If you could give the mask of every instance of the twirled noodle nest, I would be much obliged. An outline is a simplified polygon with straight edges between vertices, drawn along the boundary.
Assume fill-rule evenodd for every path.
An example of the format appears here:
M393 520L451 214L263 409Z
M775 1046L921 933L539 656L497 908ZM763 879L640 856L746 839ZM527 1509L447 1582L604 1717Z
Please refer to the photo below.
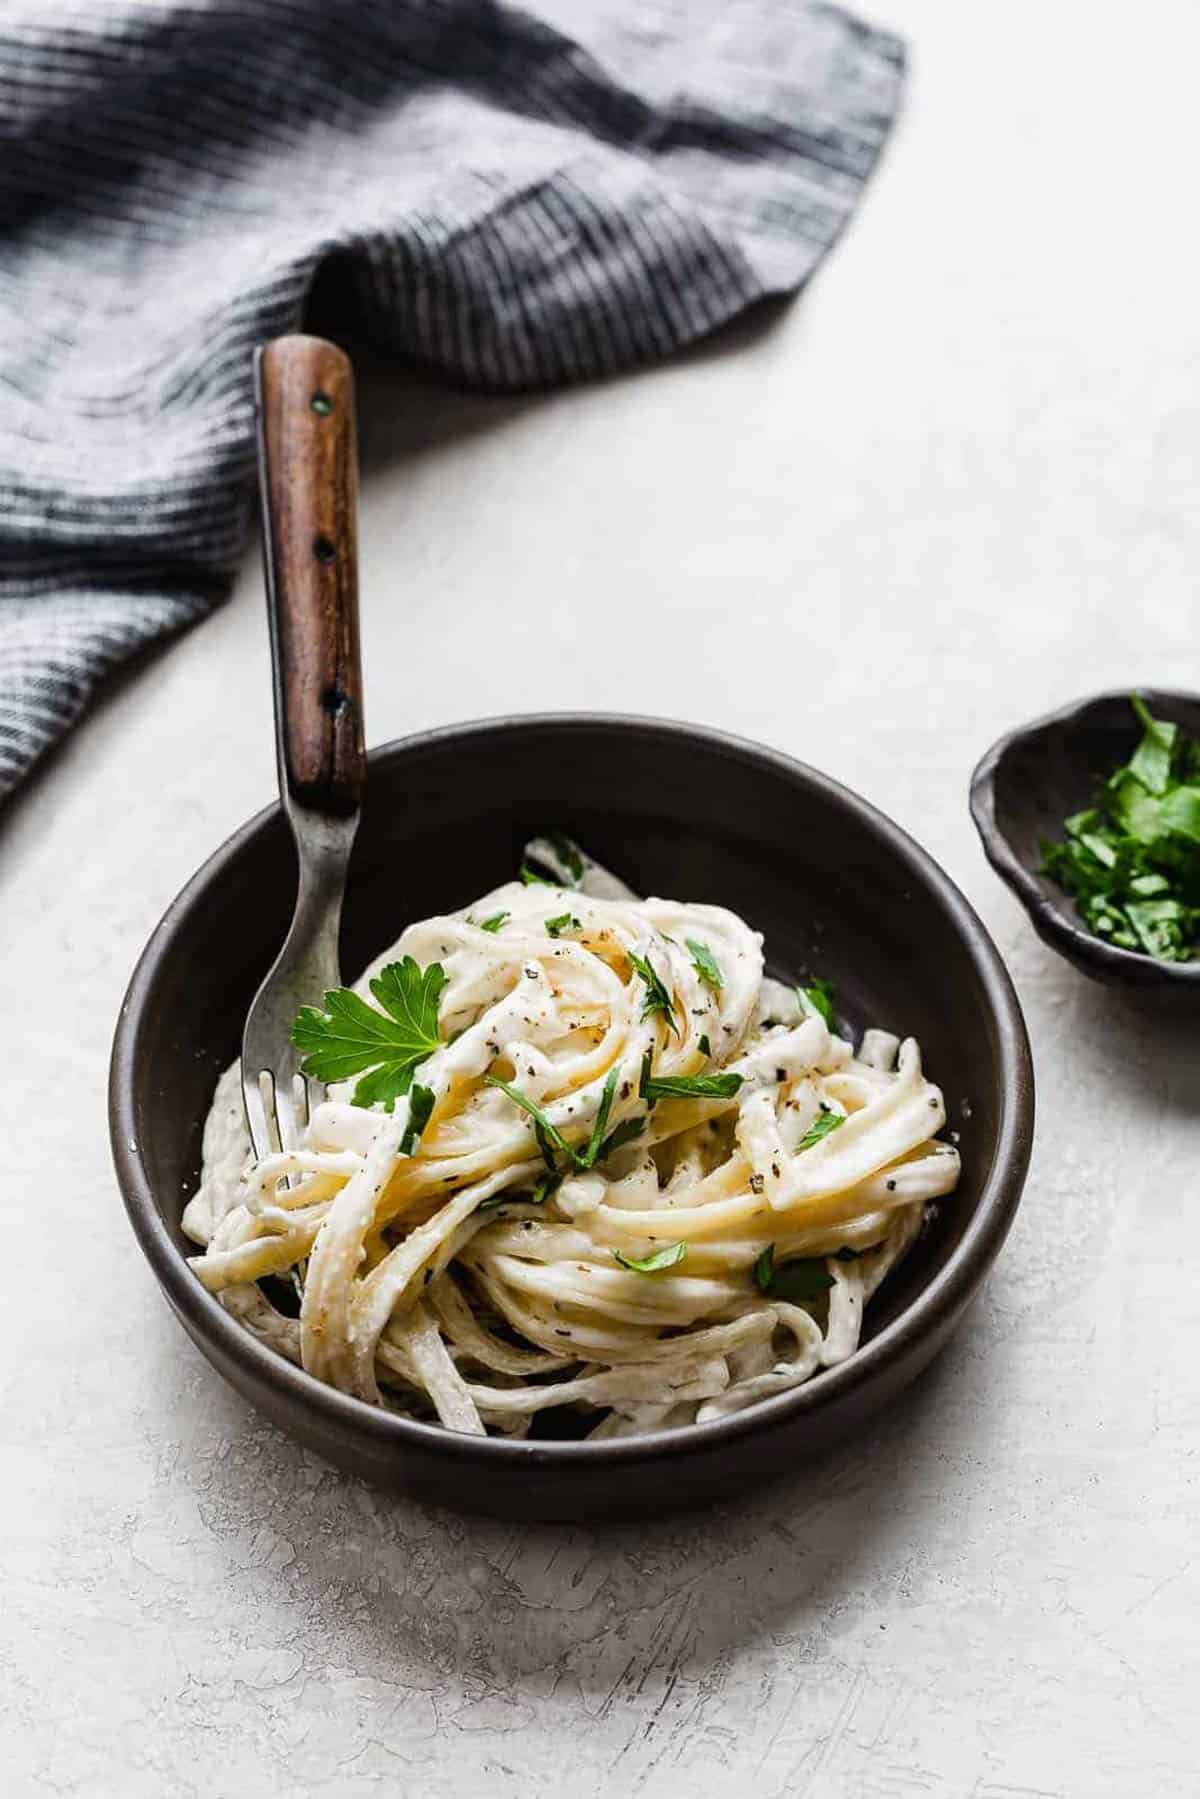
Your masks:
M444 967L439 1046L417 1075L435 1103L414 1153L402 1154L410 1101L401 1097L391 1112L351 1104L350 1085L332 1087L310 1117L300 1149L254 1161L245 1131L237 1067L222 1075L205 1129L202 1185L185 1212L184 1228L205 1250L191 1264L200 1280L251 1333L322 1381L368 1402L468 1433L522 1436L547 1408L572 1407L593 1439L710 1421L797 1386L857 1349L864 1307L920 1231L928 1202L956 1187L960 1159L937 1135L946 1120L941 1092L924 1078L917 1043L868 1030L856 1052L798 992L764 976L762 938L720 906L637 898L590 862L581 887L505 884L463 913L412 924L358 985L401 956ZM572 1148L588 1142L614 1069L606 1130L643 1128L591 1167L571 1168L545 1197L547 1167L533 1117L487 1076L499 1077L538 1107ZM645 1080L728 1073L742 1077L732 1096L645 1099ZM298 1318L272 1302L258 1283L290 1279L300 1298ZM672 1010L654 1010L635 956L659 974ZM803 1300L786 1278L799 1262L811 1277ZM500 929L485 930L472 920L507 913ZM700 945L720 976L704 978ZM643 1273L627 1262L668 1261Z

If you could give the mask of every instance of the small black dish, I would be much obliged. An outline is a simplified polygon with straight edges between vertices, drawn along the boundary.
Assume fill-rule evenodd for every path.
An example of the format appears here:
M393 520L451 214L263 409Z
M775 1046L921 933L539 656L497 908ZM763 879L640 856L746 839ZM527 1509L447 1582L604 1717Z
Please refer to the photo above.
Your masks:
M457 906L513 875L525 838L550 824L570 832L643 892L693 895L733 907L761 930L779 972L829 975L839 986L839 1009L856 1031L870 1021L919 1037L931 1077L944 1085L950 1126L959 1133L963 1176L954 1195L868 1309L860 1352L797 1389L721 1421L611 1442L481 1439L406 1419L329 1388L258 1343L205 1290L188 1267L179 1218L197 1179L202 1124L219 1070L236 1056L247 1006L288 925L295 888L295 854L277 804L250 821L202 867L159 923L135 971L116 1030L110 1082L110 1125L116 1169L135 1234L174 1311L203 1353L246 1398L320 1455L372 1480L451 1507L517 1518L611 1518L662 1512L745 1491L844 1439L909 1383L948 1339L999 1251L1015 1212L1027 1171L1033 1127L1033 1080L1026 1031L1010 980L984 927L953 883L894 823L826 776L758 746L685 725L620 717L550 716L484 722L415 736L372 753L364 817L351 866L342 940L342 968L354 975L411 920Z
M1108 943L1088 930L1077 914L1072 897L1041 872L1043 842L1061 837L1064 819L1090 805L1101 782L1132 755L1142 734L1125 689L1076 702L1006 735L989 749L973 772L970 791L970 810L989 862L1022 902L1042 940L1090 978L1184 1008L1200 1008L1200 958L1187 963L1170 963ZM1177 723L1190 736L1200 739L1200 695L1138 688L1152 715Z

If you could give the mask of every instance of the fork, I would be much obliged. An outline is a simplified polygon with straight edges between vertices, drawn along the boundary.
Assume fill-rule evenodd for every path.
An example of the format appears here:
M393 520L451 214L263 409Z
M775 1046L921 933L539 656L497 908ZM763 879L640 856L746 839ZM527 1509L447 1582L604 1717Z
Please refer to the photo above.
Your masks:
M298 1008L340 985L338 935L348 861L359 821L366 774L358 620L356 531L357 465L353 371L343 351L316 337L294 335L278 338L256 352L255 375L265 578L274 679L274 706L280 799L298 852L298 888L294 914L284 945L250 1006L243 1033L241 1071L246 1119L255 1157L294 1149L325 1088L303 1073L289 1033Z

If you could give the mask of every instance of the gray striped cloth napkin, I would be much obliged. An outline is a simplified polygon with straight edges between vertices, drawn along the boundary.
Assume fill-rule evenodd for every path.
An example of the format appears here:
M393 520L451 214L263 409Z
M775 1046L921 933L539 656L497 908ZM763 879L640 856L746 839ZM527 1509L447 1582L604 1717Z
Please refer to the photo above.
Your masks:
M789 0L267 0L4 0L0 31L0 796L79 715L100 677L141 648L201 617L227 594L250 519L254 459L251 354L257 342L298 326L317 273L347 330L408 361L477 387L509 390L589 378L667 355L765 296L791 291L807 277L847 220L893 119L903 79L902 45L834 7Z

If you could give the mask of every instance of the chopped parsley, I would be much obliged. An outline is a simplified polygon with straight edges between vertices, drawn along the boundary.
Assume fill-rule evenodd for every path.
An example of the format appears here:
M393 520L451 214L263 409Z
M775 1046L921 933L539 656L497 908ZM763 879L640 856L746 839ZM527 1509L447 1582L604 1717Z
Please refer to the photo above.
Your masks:
M546 933L556 940L564 930L578 930L582 928L580 919L567 911L545 922Z
M1070 894L1083 921L1094 934L1112 944L1166 961L1187 962L1200 950L1200 743L1187 737L1176 724L1154 718L1138 695L1130 699L1143 733L1131 760L1113 772L1100 789L1091 807L1064 820L1064 839L1042 844L1042 872Z
M803 1012L816 1012L831 1030L835 1026L836 989L832 983L822 978L814 978L806 985L797 987L795 991Z
M497 933L507 921L511 915L508 911L499 911L480 922L478 928L489 933Z
M834 1285L833 1277L827 1270L825 1258L806 1258L794 1260L775 1266L774 1244L769 1244L754 1263L753 1278L760 1291L769 1296L800 1304L814 1301Z
M538 1182L529 1194L518 1192L514 1193L502 1192L482 1201L475 1210L480 1213L492 1210L506 1204L540 1205L556 1191L561 1182L561 1177L546 1175Z
M797 1154L814 1146L847 1121L845 1115L837 1113L822 1104L819 1114L795 1148Z
M620 1071L618 1066L613 1066L606 1079L590 1137L585 1147L577 1149L570 1145L542 1109L516 1087L493 1075L486 1076L488 1084L498 1088L533 1119L537 1143L553 1181L552 1187L543 1182L534 1197L533 1203L540 1203L561 1184L563 1173L555 1159L555 1151L563 1157L568 1171L587 1171L608 1153L608 1146L627 1129L627 1124L619 1125L609 1139L605 1136Z
M602 1143L596 1160L603 1162L617 1150L636 1139L644 1132L646 1122L645 1118L631 1118L618 1125Z
M707 1034L702 1034L699 1039L698 1047L702 1055L710 1058L712 1053L710 1041Z
M678 1034L678 1027L675 1021L673 999L662 979L648 959L630 950L630 960L635 970L646 985L647 991L640 1016L644 1019L657 1015L663 1015L672 1033Z
M582 881L585 870L584 860L576 844L562 833L554 832L547 834L547 841L561 863L566 869L571 878L572 884L578 886Z
M686 1240L662 1247L645 1258L634 1258L619 1250L613 1250L614 1259L624 1269L646 1275L650 1275L678 1265L685 1258L688 1248Z
M301 1007L291 1029L291 1042L304 1053L302 1072L328 1084L359 1076L352 1102L363 1107L381 1102L390 1113L396 1098L409 1092L416 1069L442 1044L438 1031L438 1006L448 979L440 962L423 969L407 955L399 962L387 965L369 984L379 1009L348 988L326 991L323 1010L312 1006ZM409 1117L417 1110L414 1098Z
M520 879L527 885L540 882L549 885L579 889L585 872L584 858L578 848L571 840L561 833L547 833L527 844L525 848L525 858L519 870ZM542 869L550 870L549 874L541 873Z
M573 1159L574 1153L562 1134L540 1107L519 1089L497 1076L489 1074L486 1078L487 1084L499 1088L515 1104L529 1115L534 1121L535 1135L543 1159L552 1173L556 1172L555 1150L565 1156L570 1163Z
M730 1072L725 1074L659 1078L648 1077L643 1080L641 1087L642 1096L652 1105L660 1100L671 1098L700 1099L725 1099L735 1096L743 1083L743 1076Z
M412 1156L434 1109L435 1095L431 1089L414 1082L409 1092L409 1109L408 1122L399 1147L401 1155Z
M720 994L724 984L722 972L711 950L704 943L688 938L686 944L696 971L702 983L715 994Z
M605 1083L589 1142L583 1151L574 1154L574 1165L581 1170L591 1169L601 1155L620 1069L615 1064L611 1069Z

